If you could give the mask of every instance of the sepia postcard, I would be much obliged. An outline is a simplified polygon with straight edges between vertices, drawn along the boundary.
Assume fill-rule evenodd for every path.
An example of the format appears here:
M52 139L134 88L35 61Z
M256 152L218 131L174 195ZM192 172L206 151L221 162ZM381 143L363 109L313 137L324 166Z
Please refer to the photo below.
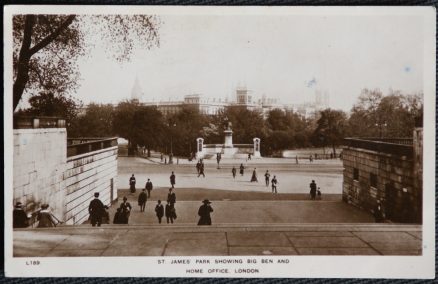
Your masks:
M7 277L219 277L242 278L412 278L431 279L435 277L435 62L436 10L432 7L296 7L86 6L7 6L4 10L4 129L5 271Z

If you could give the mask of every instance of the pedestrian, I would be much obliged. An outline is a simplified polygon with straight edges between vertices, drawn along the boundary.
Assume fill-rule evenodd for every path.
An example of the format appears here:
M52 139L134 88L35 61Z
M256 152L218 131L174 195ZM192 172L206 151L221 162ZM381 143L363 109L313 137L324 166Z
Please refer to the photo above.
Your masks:
M313 158L311 154L309 157L309 160L311 164L313 162Z
M258 182L256 170L256 168L254 168L251 179L251 182Z
M317 186L314 180L312 180L312 182L310 184L310 196L312 200L315 200L316 194Z
M248 160L251 160L251 153L249 153L248 156Z
M104 210L102 218L102 224L110 224L110 219L109 210L108 212L109 207L105 205L104 208Z
M173 224L174 218L174 206L170 203L168 201L165 207L165 214L167 221L168 224L169 222Z
M270 175L269 170L267 170L264 176L265 176L265 179L266 187L270 186L269 185Z
M167 202L173 205L174 204L176 203L176 194L174 193L172 188L169 188L169 192L167 198Z
M221 155L220 153L217 153L217 159L216 157L217 161L217 169L220 169L220 165Z
M379 223L383 222L383 218L382 207L380 203L380 200L377 200L376 205L374 211L375 222L378 223Z
M145 191L147 189L143 189L141 193L139 194L138 199L138 204L140 207L140 212L144 212L145 211L145 207L147 200L147 195Z
M150 198L150 192L152 191L153 187L153 185L151 181L150 180L149 178L146 183L145 188L147 190L147 194L148 196L146 197Z
M318 187L317 190L317 199L320 200L322 199L322 194L320 190L320 187Z
M235 178L237 170L236 170L235 166L233 166L232 171L233 178Z
M296 164L298 164L298 156L296 156Z
M277 191L277 186L278 182L275 175L274 176L271 181L272 193L275 193L276 195Z
M172 172L170 178L170 182L173 189L174 187L174 186L176 183L176 177L173 171Z
M48 210L49 206L48 204L43 204L42 206L41 204L41 209L39 213L38 214L37 220L39 221L38 228L49 227L56 227L56 222L53 220L52 215L49 209Z
M135 187L136 183L136 179L134 175L133 173L129 180L130 187L130 191L131 193L135 193L136 189Z
M162 218L164 214L164 208L162 204L161 205L161 200L159 200L158 199L157 204L155 208L156 215L158 219L158 221L161 225Z
M240 173L242 177L244 174L244 167L242 163L240 166Z
M13 228L24 228L28 227L29 223L29 218L24 211L22 207L22 203L21 202L17 202L13 211Z
M163 154L161 152L160 159L162 163L163 161Z
M121 208L117 208L117 210L114 217L113 222L113 224L125 224L124 219L124 217L122 215L122 211L121 211L122 209Z
M198 216L199 214L200 218L197 225L212 225L211 217L210 215L212 211L213 213L213 208L210 206L211 202L207 199L206 198L203 202L203 205L200 206L198 212Z
M123 224L128 224L131 210L132 210L132 206L130 204L127 200L127 197L125 197L124 196L123 201L120 206L122 219Z
M99 192L95 192L94 195L94 199L90 202L88 210L90 215L90 220L93 227L97 225L97 226L101 226L102 222L102 218L105 212L104 204L100 201L99 196Z
M201 162L199 171L198 178L202 175L205 179L204 167L204 164L205 163Z
M196 165L197 173L199 178L201 164L200 160L199 160Z

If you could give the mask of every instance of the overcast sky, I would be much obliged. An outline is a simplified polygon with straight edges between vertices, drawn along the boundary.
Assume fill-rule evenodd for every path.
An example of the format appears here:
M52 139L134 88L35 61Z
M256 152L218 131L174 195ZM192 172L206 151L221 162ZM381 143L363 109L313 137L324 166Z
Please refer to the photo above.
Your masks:
M131 62L121 64L109 58L102 52L92 51L91 56L80 64L82 79L81 85L76 96L85 103L94 102L102 103L119 101L130 97L132 88L137 75L144 94L144 101L155 100L182 99L186 94L199 93L208 98L219 97L232 99L237 86L245 86L252 91L256 97L266 96L280 99L283 103L300 103L314 100L315 89L330 93L330 107L349 111L363 88L379 88L386 94L390 88L407 93L421 92L423 83L423 25L422 18L410 15L348 16L290 15L247 16L227 15L223 16L175 15L161 16L160 46L149 50L136 50Z

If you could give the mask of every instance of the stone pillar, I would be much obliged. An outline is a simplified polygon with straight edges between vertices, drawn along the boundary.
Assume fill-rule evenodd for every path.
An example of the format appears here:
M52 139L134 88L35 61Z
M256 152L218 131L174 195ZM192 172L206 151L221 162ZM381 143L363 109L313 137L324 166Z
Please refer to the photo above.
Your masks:
M254 145L254 150L253 157L261 157L260 150L260 143L261 139L259 138L255 138L253 139Z
M196 141L197 141L196 148L197 146L196 150L197 148L196 154L196 158L199 159L203 158L205 153L204 151L203 142L204 144L204 139L202 138L197 138Z
M224 148L233 148L232 133L234 132L230 129L228 129L224 131L225 138L224 143Z

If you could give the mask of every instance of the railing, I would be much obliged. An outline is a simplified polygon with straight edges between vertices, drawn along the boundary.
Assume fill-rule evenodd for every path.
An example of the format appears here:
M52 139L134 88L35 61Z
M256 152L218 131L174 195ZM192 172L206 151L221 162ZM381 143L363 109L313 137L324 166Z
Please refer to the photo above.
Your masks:
M65 128L66 126L66 122L64 118L56 117L48 117L40 116L36 117L30 116L14 116L13 121L13 128L16 129L21 129L44 128Z
M236 148L254 148L254 144L233 144L233 147ZM224 146L224 144L203 144L203 147L206 148L223 148Z
M405 144L393 143L378 141L369 140L369 138L364 138L360 139L356 138L344 138L344 146L369 150L390 154L400 155L401 156L405 156L409 158L413 158L413 151L412 142L409 144Z
M364 140L378 142L383 142L395 144L406 145L413 145L413 139L411 138L384 138L366 137L362 137L358 138L351 138L354 139Z
M84 138L84 140L88 141L88 142L77 144L73 144L67 145L67 157L69 157L87 153L107 148L113 147L118 145L117 141L117 137L113 137L111 138L99 138L99 140L94 140L98 138L94 138L86 140L88 138ZM83 138L75 138L71 139L67 139L69 140L74 141L79 141Z

